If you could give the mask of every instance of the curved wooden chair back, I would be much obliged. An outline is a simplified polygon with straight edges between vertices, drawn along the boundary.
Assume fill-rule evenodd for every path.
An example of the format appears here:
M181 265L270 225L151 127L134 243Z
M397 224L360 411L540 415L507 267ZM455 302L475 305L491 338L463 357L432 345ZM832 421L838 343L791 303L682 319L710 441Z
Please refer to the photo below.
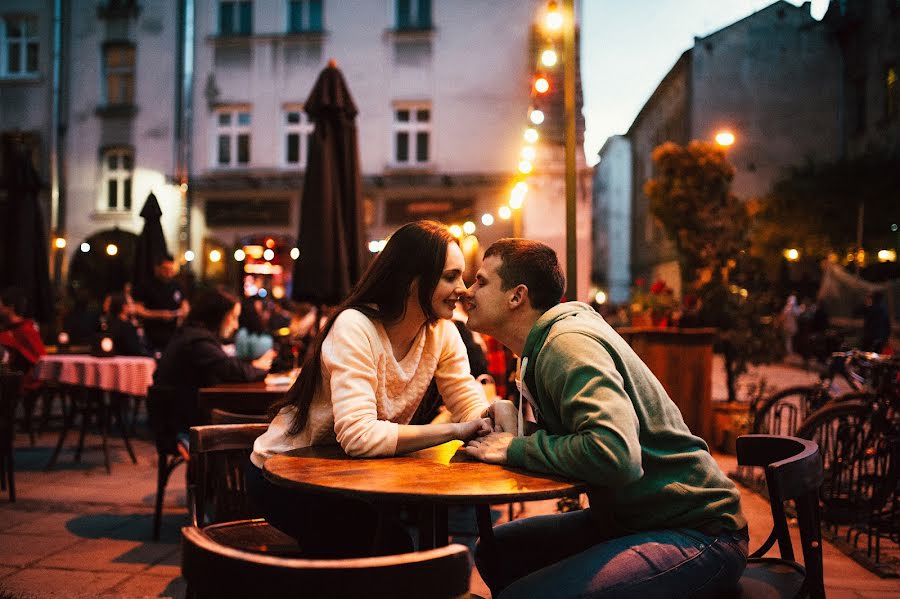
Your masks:
M188 597L200 598L207 597L225 598L240 597L310 597L334 599L341 598L374 597L446 599L468 597L471 569L470 554L465 546L457 544L426 551L386 556L346 559L318 560L276 557L238 550L217 543L197 527L184 527L182 531L182 573L188 584Z
M257 517L261 514L251 503L246 489L245 468L254 467L249 460L254 441L267 430L268 424L221 424L192 427L190 431L191 478L190 483L192 500L190 509L194 525L198 526Z
M774 527L768 538L759 549L750 554L747 568L740 581L740 597L806 597L821 599L825 598L821 538L821 514L818 491L823 479L822 459L816 443L794 437L771 435L745 435L737 438L736 445L739 466L764 466ZM794 501L803 557L803 564L796 562L784 503L790 500ZM777 543L781 558L763 557Z

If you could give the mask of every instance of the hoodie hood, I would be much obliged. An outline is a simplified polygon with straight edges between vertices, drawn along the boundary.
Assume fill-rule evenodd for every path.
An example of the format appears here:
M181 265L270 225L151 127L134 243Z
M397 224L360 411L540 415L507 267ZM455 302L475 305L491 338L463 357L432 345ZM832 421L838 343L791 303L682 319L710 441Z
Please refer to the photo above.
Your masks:
M533 326L526 340L522 356L522 368L519 375L529 389L535 389L534 368L535 359L546 341L554 324L560 321L570 318L577 318L582 315L589 314L596 318L597 314L588 304L573 301L558 304L544 313ZM530 363L532 368L527 368Z

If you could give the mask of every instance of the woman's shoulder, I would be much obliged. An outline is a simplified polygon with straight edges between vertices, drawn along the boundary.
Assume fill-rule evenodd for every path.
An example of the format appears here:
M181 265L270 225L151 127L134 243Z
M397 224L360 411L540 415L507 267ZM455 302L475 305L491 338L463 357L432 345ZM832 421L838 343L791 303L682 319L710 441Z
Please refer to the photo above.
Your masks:
M346 333L355 334L362 332L374 338L378 338L378 331L375 321L357 309L349 308L342 311L336 318L329 334L341 335Z

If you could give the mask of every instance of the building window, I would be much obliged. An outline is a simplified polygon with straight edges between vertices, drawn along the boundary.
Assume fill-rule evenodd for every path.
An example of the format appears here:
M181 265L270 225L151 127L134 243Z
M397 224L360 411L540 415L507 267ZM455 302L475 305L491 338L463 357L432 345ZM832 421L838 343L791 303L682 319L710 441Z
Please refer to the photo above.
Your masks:
M103 175L103 198L101 204L103 211L130 211L132 207L132 182L134 166L133 161L133 150L125 148L107 149L103 154L103 163L102 167Z
M290 0L288 7L288 31L292 33L313 32L319 32L323 31L323 0Z
M219 4L219 35L250 35L252 32L252 2L248 1L221 1Z
M285 109L284 116L285 145L284 164L291 167L306 168L308 143L309 136L313 130L313 125L299 106L293 106Z
M134 101L135 49L133 45L116 43L117 44L107 44L104 48L105 94L107 105L132 105Z
M33 77L38 75L38 44L37 18L32 16L2 16L0 20L0 76L7 77Z
M250 135L251 115L248 109L238 109L229 108L216 111L216 136L215 165L219 167L240 167L247 166L250 161Z
M426 166L431 160L431 113L430 104L410 105L395 106L393 126L393 154L394 164L398 166Z
M896 117L898 112L898 100L897 77L897 68L893 65L886 68L885 81L885 115L888 120L892 119Z
M398 30L417 29L432 29L432 13L431 0L396 0L396 27Z

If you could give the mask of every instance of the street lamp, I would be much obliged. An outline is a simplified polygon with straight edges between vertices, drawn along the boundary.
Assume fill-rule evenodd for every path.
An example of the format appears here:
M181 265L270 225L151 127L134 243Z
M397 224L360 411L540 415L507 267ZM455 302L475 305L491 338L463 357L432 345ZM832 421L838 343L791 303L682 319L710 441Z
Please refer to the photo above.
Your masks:
M729 147L734 144L735 140L735 136L731 131L727 130L722 130L717 132L714 139L719 146L724 147Z
M784 250L783 254L785 258L789 261L794 262L799 260L800 254L799 250L795 248L789 248Z

